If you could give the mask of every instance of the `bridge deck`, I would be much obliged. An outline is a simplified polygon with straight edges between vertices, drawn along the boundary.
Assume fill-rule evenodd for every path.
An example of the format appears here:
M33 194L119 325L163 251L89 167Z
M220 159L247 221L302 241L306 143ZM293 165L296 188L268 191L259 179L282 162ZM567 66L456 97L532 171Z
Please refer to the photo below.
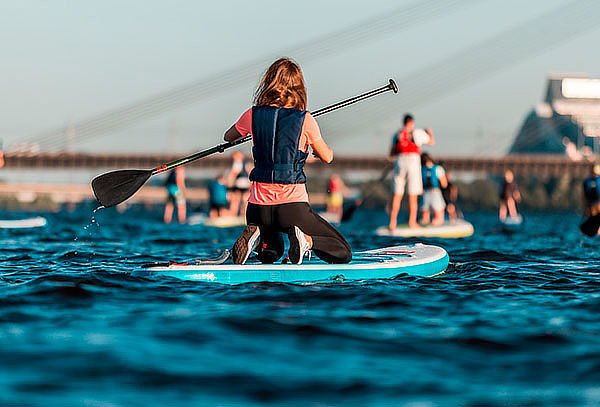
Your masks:
M437 157L438 161L448 170L456 172L472 172L498 175L509 169L520 175L534 175L544 177L554 177L566 174L576 177L582 177L588 174L593 163L586 161L572 161L563 156L553 155L510 155L501 157ZM10 168L54 168L77 169L99 169L152 168L177 159L182 155L134 154L98 154L76 153L47 153L32 155L6 153L5 158L6 166ZM332 164L326 166L318 161L307 163L309 169L318 170L326 167L334 171L342 172L352 170L382 170L389 162L385 156L337 156ZM220 170L228 168L231 164L231 159L229 155L219 155L202 159L190 164L196 168L206 168Z

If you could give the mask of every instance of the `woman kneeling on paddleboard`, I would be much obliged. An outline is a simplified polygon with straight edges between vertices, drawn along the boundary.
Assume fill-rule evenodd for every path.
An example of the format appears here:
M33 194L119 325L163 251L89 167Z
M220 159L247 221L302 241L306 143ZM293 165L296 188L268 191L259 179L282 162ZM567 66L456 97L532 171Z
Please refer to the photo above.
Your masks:
M312 249L319 258L329 263L349 263L352 256L350 246L339 232L311 209L305 184L306 178L303 169L310 147L316 157L329 164L333 159L333 152L321 137L319 126L313 116L305 110L307 106L307 97L301 68L294 62L286 57L276 61L268 68L255 94L254 103L225 134L224 139L230 143L248 135L252 135L253 146L254 168L250 174L251 186L246 215L247 226L233 246L232 253L234 264L244 264L258 241L258 259L264 263L274 263L283 256L284 248L282 233L287 233L290 243L288 254L291 263L301 264L305 253Z

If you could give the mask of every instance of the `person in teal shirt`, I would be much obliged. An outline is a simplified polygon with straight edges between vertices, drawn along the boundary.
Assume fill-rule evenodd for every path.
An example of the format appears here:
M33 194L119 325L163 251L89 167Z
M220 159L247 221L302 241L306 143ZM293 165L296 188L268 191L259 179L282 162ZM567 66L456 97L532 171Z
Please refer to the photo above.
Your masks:
M227 190L226 180L224 176L220 175L217 179L210 182L208 186L209 196L209 203L210 207L209 212L209 217L214 218L228 215L228 208L229 204L227 194Z

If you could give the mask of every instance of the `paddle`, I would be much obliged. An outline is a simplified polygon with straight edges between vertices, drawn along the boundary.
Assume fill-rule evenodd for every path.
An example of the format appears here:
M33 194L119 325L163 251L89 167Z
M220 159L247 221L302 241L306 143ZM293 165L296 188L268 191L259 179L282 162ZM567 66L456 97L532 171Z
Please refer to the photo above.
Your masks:
M252 136L248 135L233 142L226 142L211 148L149 170L119 170L106 173L96 177L92 181L92 188L97 200L105 207L111 207L123 202L136 193L146 182L152 176L216 153L221 153L228 149L251 140ZM388 84L384 86L320 109L311 113L313 118L339 109L388 91L392 91L398 94L398 88L393 79L390 79Z
M387 176L393 167L393 163L389 163L384 170L379 178L376 183L372 184L363 198L355 200L349 207L344 210L340 220L342 224L350 220L355 212L362 204L368 198L370 198L374 190L373 184L374 186L384 181Z
M590 216L587 220L580 225L581 232L590 237L594 237L598 235L598 231L600 230L600 214L594 216Z

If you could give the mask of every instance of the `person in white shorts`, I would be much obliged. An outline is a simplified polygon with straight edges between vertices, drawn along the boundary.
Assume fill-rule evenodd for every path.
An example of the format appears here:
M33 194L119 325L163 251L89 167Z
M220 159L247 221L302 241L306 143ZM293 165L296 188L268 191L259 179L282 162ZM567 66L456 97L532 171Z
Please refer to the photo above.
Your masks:
M424 190L421 209L422 213L421 223L425 225L430 223L435 226L443 224L446 204L441 189L447 187L447 180L443 167L435 164L431 157L424 152L421 157L422 165L422 180ZM433 211L433 219L430 218Z
M433 145L435 140L431 129L416 129L414 119L410 114L406 114L404 118L404 127L393 136L392 145L390 153L390 157L396 157L393 181L393 196L391 204L390 215L389 228L392 232L397 227L397 217L400 210L402 200L405 189L407 189L408 195L408 200L409 218L408 223L410 228L417 228L418 196L423 193L420 152L421 153L421 145Z

